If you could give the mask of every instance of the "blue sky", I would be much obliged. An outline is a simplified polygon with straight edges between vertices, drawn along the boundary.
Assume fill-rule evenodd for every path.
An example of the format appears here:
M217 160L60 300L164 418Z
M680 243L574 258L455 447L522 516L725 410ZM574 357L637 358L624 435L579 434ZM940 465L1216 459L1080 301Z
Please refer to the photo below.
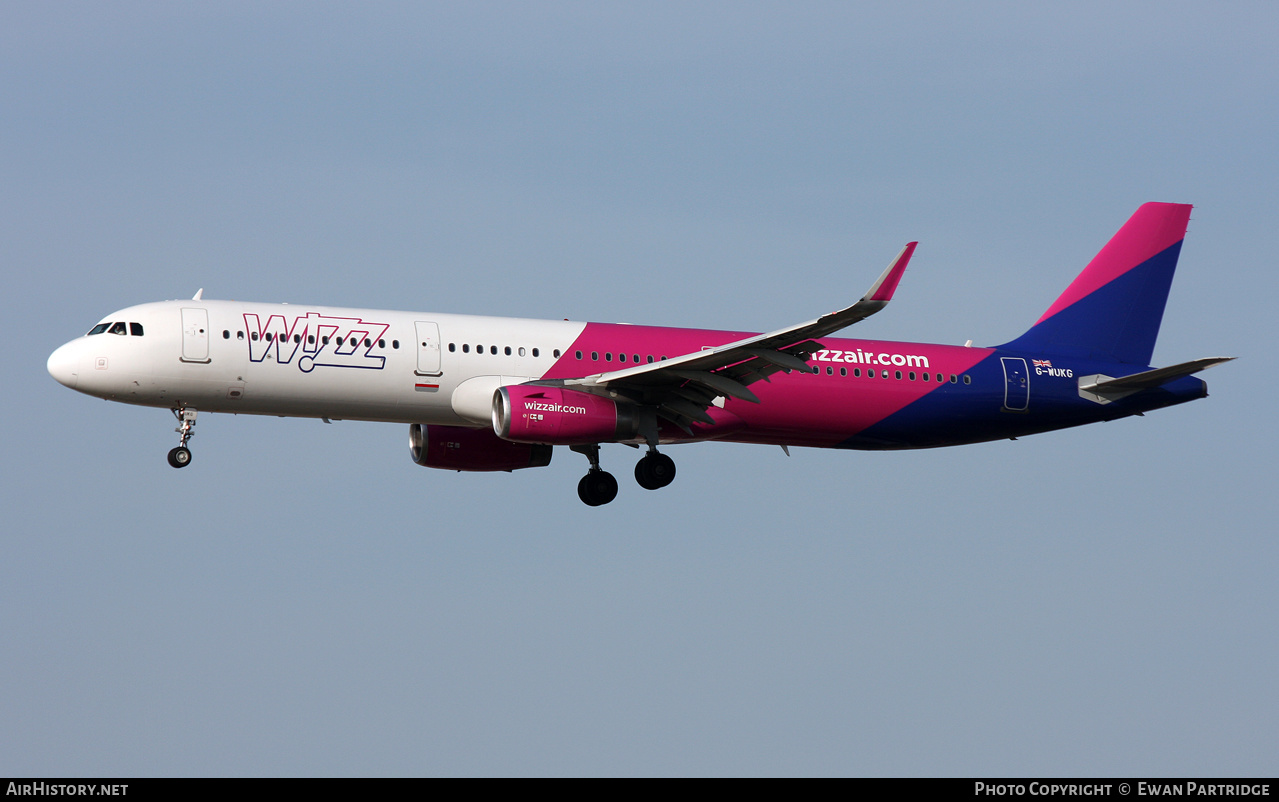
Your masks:
M13 3L0 8L0 303L15 335L0 355L5 374L0 599L0 775L514 774L1273 775L1279 725L1274 466L1274 232L1279 63L1271 42L1279 16L1269 4L755 4L115 4L108 7ZM625 482L615 504L590 510L573 490L586 460L562 451L547 469L489 477L422 470L408 461L405 426L201 416L190 469L175 473L163 458L176 439L168 412L105 403L62 389L44 371L48 353L118 307L205 292L205 297L763 330L811 318L857 298L906 240L922 242L891 308L855 329L873 338L995 345L1024 331L1142 201L1196 204L1154 359L1162 365L1215 354L1241 358L1206 374L1211 398L1132 420L961 449L883 454L709 444L675 448L679 479L655 494L628 481L634 452L606 446L603 461Z

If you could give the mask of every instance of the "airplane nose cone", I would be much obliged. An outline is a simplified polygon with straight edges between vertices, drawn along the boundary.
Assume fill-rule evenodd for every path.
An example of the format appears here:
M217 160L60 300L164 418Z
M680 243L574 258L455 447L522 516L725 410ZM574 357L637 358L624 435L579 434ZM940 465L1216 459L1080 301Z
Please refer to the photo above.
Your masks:
M47 360L47 368L51 376L61 384L74 390L78 381L78 357L72 343L68 343L55 350Z

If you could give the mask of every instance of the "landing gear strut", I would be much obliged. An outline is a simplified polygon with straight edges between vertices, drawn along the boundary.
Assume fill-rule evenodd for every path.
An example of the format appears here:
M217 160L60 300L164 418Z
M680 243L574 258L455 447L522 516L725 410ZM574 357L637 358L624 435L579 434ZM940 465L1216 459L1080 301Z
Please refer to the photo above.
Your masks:
M599 444L570 446L571 450L586 456L590 463L590 471L579 481L578 488L579 498L589 506L601 506L614 500L618 491L618 483L613 475L601 469L599 462Z
M674 461L668 456L658 452L653 448L635 465L635 478L639 485L645 489L655 490L668 486L675 479L676 469Z
M181 407L170 410L181 425L174 431L180 434L180 445L168 452L168 463L175 468L182 468L190 463L192 456L187 444L189 440L193 435L193 428L196 422L197 410L185 407Z

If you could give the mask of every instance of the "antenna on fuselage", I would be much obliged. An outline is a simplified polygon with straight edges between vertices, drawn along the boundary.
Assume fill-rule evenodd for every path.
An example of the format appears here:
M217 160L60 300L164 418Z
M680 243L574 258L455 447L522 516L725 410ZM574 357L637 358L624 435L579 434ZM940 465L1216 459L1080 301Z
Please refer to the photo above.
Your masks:
M203 288L200 288L191 299L198 301L202 299Z

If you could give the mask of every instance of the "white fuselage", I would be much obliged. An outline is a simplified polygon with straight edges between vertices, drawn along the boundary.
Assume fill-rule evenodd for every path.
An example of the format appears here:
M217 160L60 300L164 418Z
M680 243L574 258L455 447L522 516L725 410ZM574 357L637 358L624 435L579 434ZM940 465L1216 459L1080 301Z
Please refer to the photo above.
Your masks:
M92 395L128 403L171 408L190 407L201 411L473 426L487 424L495 388L541 377L583 330L585 323L206 300L156 302L130 307L105 317L104 323L124 323L124 332L85 335L59 348L49 359L49 370L62 384Z

